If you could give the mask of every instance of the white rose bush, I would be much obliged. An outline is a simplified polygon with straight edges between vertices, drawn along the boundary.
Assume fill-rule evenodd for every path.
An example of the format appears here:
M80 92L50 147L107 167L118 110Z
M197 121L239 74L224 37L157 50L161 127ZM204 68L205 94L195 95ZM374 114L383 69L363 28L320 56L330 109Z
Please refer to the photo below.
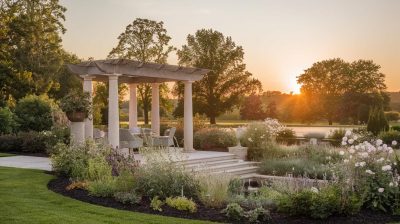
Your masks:
M273 141L274 141L278 133L286 127L280 123L277 119L268 118L261 122L254 122L247 125L246 129L241 137L240 141L242 145L248 147L252 150L249 151L249 158L261 158L261 148L265 147Z
M364 207L385 212L390 212L397 215L400 214L400 197L399 184L400 178L399 174L398 157L394 148L397 148L397 142L393 141L391 145L384 144L382 140L378 139L373 139L366 141L358 134L347 131L342 140L342 144L343 148L340 152L343 162L337 165L337 179L342 185L344 190L359 195L362 199L364 203ZM359 139L363 139L362 143Z

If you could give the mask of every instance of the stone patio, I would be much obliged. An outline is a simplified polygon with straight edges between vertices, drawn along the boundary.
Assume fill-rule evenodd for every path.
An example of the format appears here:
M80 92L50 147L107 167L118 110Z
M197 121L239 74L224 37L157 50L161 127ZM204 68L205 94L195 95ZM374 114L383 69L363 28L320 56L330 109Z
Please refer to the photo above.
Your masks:
M0 166L9 167L19 168L34 169L49 171L53 170L52 169L50 161L50 159L45 157L25 156L10 156L8 157L0 157Z

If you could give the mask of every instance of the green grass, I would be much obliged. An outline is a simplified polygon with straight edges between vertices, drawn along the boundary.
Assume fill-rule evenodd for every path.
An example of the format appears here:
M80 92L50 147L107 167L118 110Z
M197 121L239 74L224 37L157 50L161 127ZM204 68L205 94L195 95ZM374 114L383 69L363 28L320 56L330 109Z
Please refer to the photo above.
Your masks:
M54 176L46 174L42 171L0 167L0 223L38 223L42 224L65 223L83 223L87 224L110 223L187 223L208 223L206 222L166 217L113 209L86 203L57 194L47 189L47 184Z
M5 153L1 153L0 151L0 157L4 157L15 156L15 154Z

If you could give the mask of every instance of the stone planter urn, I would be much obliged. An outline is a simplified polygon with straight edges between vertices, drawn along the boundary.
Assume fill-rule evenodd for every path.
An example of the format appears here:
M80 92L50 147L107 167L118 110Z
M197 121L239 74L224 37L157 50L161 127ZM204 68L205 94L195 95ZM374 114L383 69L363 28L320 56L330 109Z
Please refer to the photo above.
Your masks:
M232 147L228 147L229 153L231 153L235 155L241 159L244 160L248 159L247 158L248 148L246 147L241 146L240 139L242 136L245 129L244 127L238 127L236 130L236 135L238 142L238 143L236 146Z
M67 116L71 123L70 127L71 139L73 143L80 143L84 142L85 138L85 125L84 121L86 116L86 113L85 112L73 111L74 112L70 112L66 113Z

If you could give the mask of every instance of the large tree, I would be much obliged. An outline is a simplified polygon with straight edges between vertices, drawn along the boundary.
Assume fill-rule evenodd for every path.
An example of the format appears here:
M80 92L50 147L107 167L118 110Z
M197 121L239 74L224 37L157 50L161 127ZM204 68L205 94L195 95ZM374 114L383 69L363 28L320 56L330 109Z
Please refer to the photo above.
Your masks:
M327 119L330 125L336 120L341 120L352 119L354 123L358 123L363 117L361 114L365 107L376 106L376 105L383 106L388 102L387 94L383 91L386 89L384 82L385 75L379 72L380 66L369 60L360 60L350 63L346 62L339 58L324 60L313 64L310 68L306 69L298 78L298 83L302 85L301 90L302 94L308 97L313 102L309 102L309 106L318 104L319 106L312 107L315 114L323 115L322 117Z
M202 80L198 81L193 84L193 90L194 112L205 114L209 117L211 125L216 123L216 117L225 112L231 110L236 106L239 106L240 101L245 94L253 93L261 89L261 85L260 81L252 77L252 74L246 70L246 66L243 62L244 52L242 47L235 44L231 37L226 37L220 32L210 29L202 29L197 31L194 35L187 35L187 44L183 45L182 49L178 50L179 65L207 68L211 70ZM181 106L183 98L183 83L178 83L175 87L175 92L178 96ZM177 107L178 110L182 107Z
M259 95L251 94L251 95L245 98L241 106L240 111L240 115L241 119L250 120L262 120L268 117L267 113L266 112L263 107L263 104L261 100L261 96Z
M119 35L118 39L119 41L117 46L110 51L108 58L120 58L137 60L143 62L153 62L162 64L166 63L169 53L176 49L169 44L171 37L167 35L167 30L163 27L163 22L159 22L151 20L138 18L126 27L125 31ZM145 124L148 124L148 116L151 106L151 84L140 84L138 87L138 93L139 105L142 106L144 113ZM160 94L162 106L167 107L165 98L168 92L168 87L165 83L160 86L161 94Z
M54 76L58 73L62 66L62 53L61 38L60 34L64 33L65 29L63 25L65 8L59 4L59 0L2 0L0 3L0 54L0 98L1 104L19 99L28 94L41 94L46 93L55 87Z

